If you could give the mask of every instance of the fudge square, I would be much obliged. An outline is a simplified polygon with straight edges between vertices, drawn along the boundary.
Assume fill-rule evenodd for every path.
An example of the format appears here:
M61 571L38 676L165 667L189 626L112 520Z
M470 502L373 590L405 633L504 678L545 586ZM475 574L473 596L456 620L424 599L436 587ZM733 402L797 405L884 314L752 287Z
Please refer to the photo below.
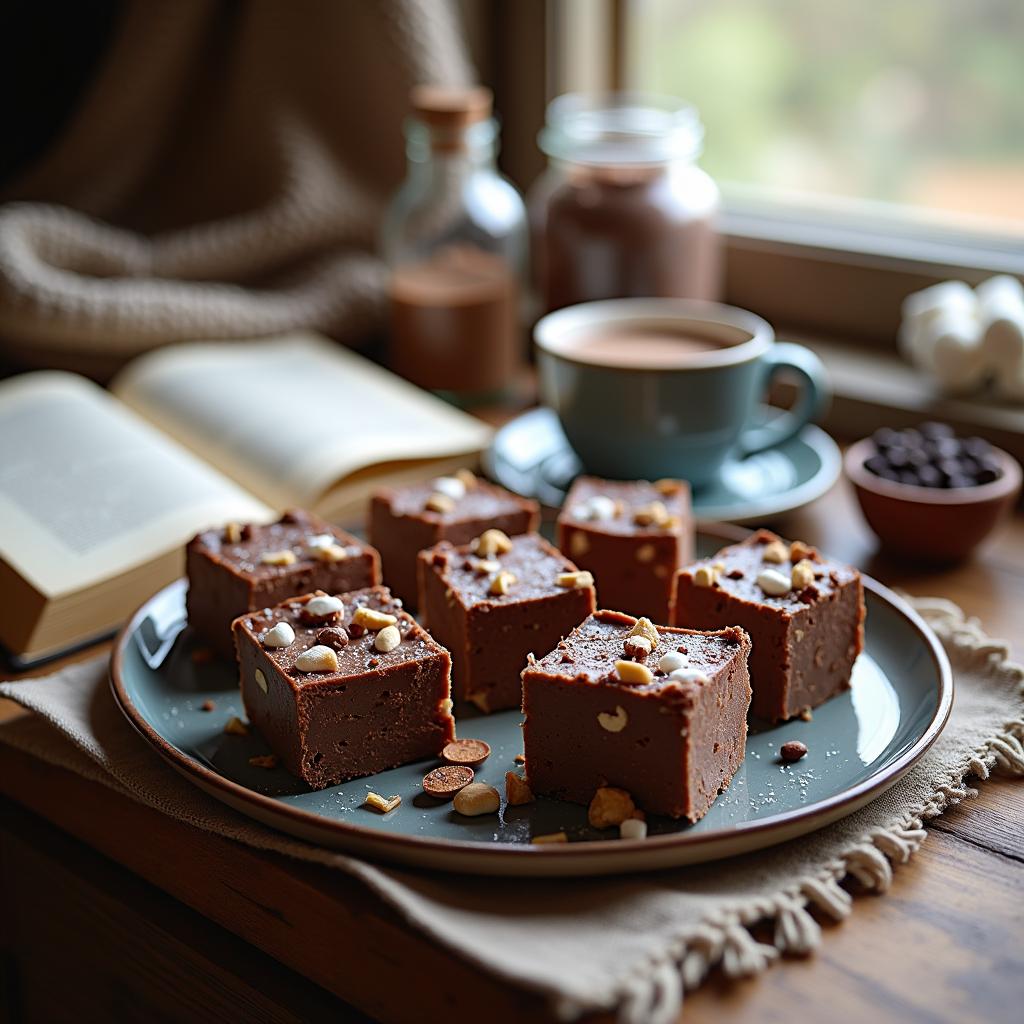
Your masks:
M450 656L403 609L386 588L379 586L336 595L317 592L239 617L233 624L245 711L284 767L316 789L437 755L455 737L450 696Z
M411 605L417 601L417 553L446 539L456 545L465 544L489 528L495 528L511 536L538 529L540 508L536 502L522 498L462 470L458 474L411 486L378 490L372 497L368 531L370 542L381 552L385 581L393 592Z
M807 712L850 686L852 667L863 647L864 599L860 574L853 568L828 562L813 548L800 542L788 543L767 530L759 530L741 543L723 548L716 555L680 570L676 577L675 624L709 630L735 624L747 630L754 644L750 662L754 715L770 721L784 720Z
M578 568L535 532L510 538L499 531L489 529L471 544L457 547L446 541L419 554L420 588L420 612L433 637L452 653L454 690L458 699L472 702L484 712L521 706L520 674L530 654L545 654L596 608L592 576Z
M698 821L707 811L719 793L727 787L744 758L750 690L747 662L751 642L744 631L735 627L709 633L654 625L613 611L597 611L543 658L531 664L522 672L526 774L533 793L588 804L599 787L610 786L628 790L636 804L647 812Z
M276 524L262 525L229 523L225 527L199 533L186 547L186 567L189 584L186 600L188 619L193 629L220 655L233 659L232 621L243 613L279 603L286 598L318 589L333 593L377 585L381 582L380 556L373 548L307 511L289 509Z
M582 475L573 484L558 519L558 545L576 564L594 574L601 606L651 618L655 623L669 623L674 573L693 558L693 525L688 484L677 480L617 482Z

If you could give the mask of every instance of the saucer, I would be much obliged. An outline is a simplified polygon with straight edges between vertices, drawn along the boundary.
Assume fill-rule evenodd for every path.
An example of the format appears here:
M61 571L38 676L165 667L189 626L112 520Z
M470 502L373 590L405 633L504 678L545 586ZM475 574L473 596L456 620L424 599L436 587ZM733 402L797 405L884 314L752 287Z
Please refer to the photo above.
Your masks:
M776 447L744 458L727 461L719 481L703 488L693 495L694 513L699 520L744 524L761 523L801 507L826 493L840 474L841 458L837 444L821 429L809 424L795 437ZM484 469L492 479L515 493L536 499L546 506L559 507L572 480L586 469L568 443L554 410L539 406L512 420L496 433L491 446L483 457ZM761 406L754 417L755 425L764 424L785 412L769 406Z

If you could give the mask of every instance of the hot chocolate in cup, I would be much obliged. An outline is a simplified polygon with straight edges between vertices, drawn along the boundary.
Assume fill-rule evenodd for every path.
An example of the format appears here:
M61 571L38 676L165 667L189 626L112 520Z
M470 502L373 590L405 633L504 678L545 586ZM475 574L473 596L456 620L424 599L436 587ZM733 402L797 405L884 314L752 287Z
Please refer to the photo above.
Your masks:
M535 326L542 400L556 411L567 437L589 473L620 479L681 477L697 489L718 479L725 461L780 445L798 433L825 405L829 393L824 367L814 354L800 345L776 342L771 326L755 314L730 306L696 300L636 298L583 303L546 315ZM798 385L797 399L788 413L763 426L752 425L753 416L777 373L793 377Z

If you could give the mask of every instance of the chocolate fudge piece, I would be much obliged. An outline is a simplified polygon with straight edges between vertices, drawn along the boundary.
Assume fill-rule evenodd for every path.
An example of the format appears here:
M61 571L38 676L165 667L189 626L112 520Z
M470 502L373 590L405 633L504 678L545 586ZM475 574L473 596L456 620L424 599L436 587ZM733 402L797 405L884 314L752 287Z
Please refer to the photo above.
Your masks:
M277 523L262 525L229 523L223 528L204 531L191 540L186 549L186 567L189 583L186 601L189 624L218 654L233 660L232 620L248 611L273 605L289 597L318 589L333 593L376 585L381 582L380 557L373 548L309 512L290 509Z
M316 789L437 755L455 737L450 697L450 656L403 609L383 586L334 595L309 594L237 618L233 625L245 711L285 768Z
M797 541L791 545L769 531L759 530L741 543L725 547L714 556L680 570L676 577L675 623L693 628L711 629L738 624L750 634L753 644L750 671L754 693L752 709L756 716L771 721L786 720L817 706L850 686L852 667L863 647L864 599L860 575L856 569L828 562L814 549Z
M419 554L421 616L434 638L452 653L454 690L458 699L470 701L485 712L521 706L520 673L530 654L544 655L595 609L595 600L592 576L579 570L535 532L510 538L496 531L488 531L475 543L457 547L446 541Z
M369 540L381 552L385 581L394 593L413 606L417 600L417 553L445 539L456 545L465 544L489 528L496 528L511 536L538 529L540 508L536 502L522 498L476 477L467 471L461 471L457 476L440 478L412 486L380 490L371 498Z
M747 660L751 645L745 631L735 627L709 633L652 625L649 621L610 611L597 611L541 660L531 664L522 672L526 774L533 793L589 804L599 786L626 789L637 805L647 812L698 821L728 784L744 759L750 691Z
M581 475L573 484L558 519L558 545L576 564L594 574L601 606L651 618L656 623L669 623L674 573L692 558L694 530L690 507L689 484L676 480L619 482Z

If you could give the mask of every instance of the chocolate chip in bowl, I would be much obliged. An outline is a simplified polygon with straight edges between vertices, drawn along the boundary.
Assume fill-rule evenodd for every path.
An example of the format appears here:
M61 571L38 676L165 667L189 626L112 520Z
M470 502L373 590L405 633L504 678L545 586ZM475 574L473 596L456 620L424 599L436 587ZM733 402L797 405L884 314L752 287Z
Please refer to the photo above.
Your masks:
M866 520L888 553L909 560L939 564L963 560L984 540L1013 505L1021 489L1022 469L1013 457L978 437L959 438L949 425L938 423L922 423L919 427L901 430L883 428L848 448L844 461L845 474L852 484Z

